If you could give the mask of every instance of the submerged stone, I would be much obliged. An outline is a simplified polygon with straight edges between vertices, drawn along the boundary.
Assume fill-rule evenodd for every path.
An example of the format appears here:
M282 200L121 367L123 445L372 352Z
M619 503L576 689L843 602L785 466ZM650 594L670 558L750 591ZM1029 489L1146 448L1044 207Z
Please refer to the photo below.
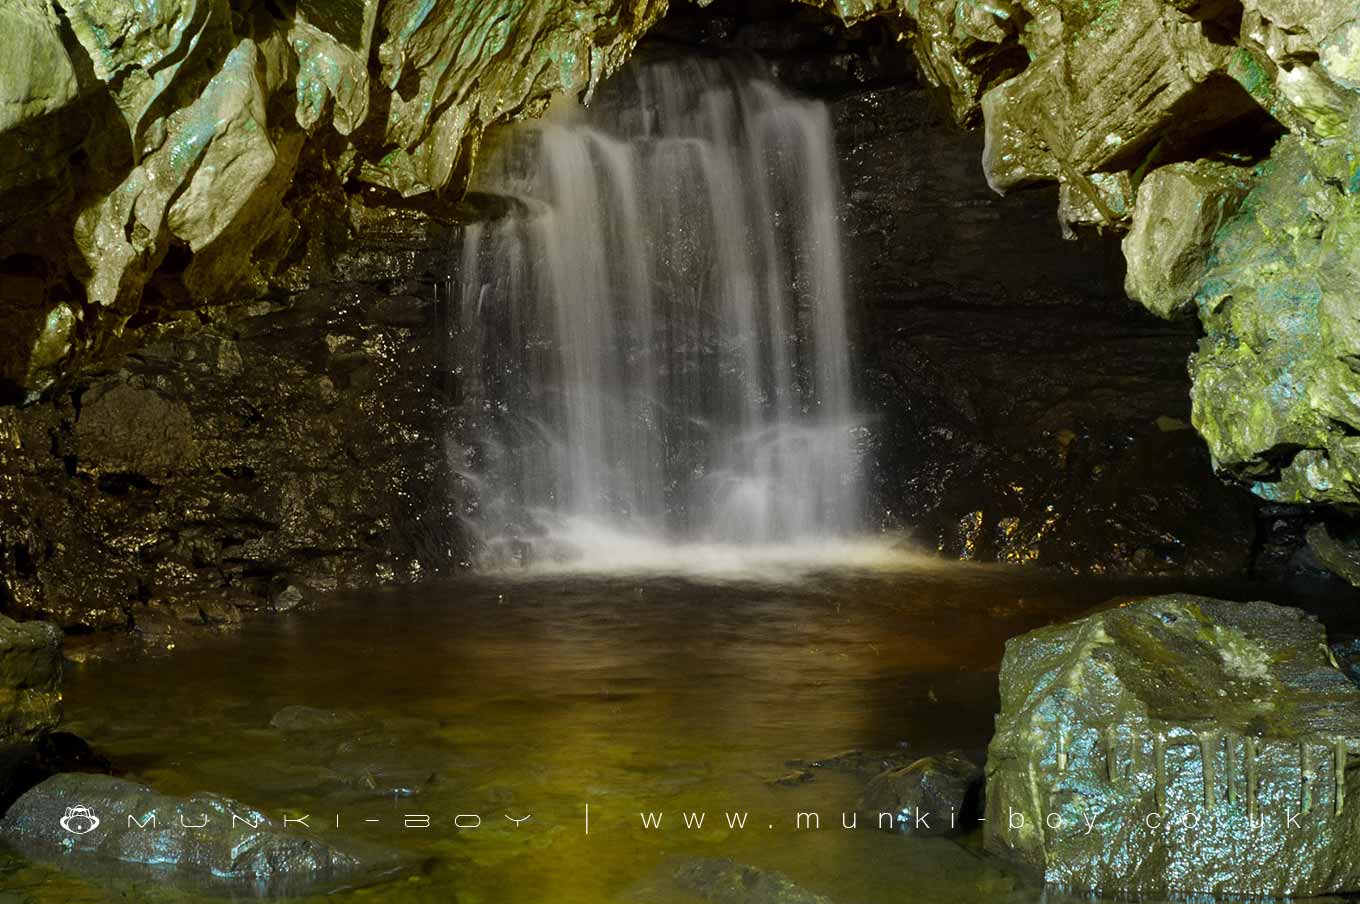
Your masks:
M700 859L683 864L674 874L676 882L684 889L713 904L831 904L831 900L802 888L782 873L737 863L728 859Z
M278 711L270 720L271 727L287 732L294 732L341 729L352 726L358 721L358 716L348 711L325 709L301 705L289 705Z
M1107 894L1312 896L1360 889L1360 690L1334 666L1322 627L1306 613L1262 602L1236 603L1186 595L1149 598L1009 640L1000 674L1002 707L987 764L986 847L1039 873L1049 884Z
M285 828L252 807L212 793L198 793L182 798L160 794L146 786L104 775L64 773L54 776L21 796L0 821L0 838L24 852L40 858L77 858L74 868L99 872L101 861L114 870L128 865L181 875L185 880L245 887L264 894L294 893L366 872L396 866L396 859L386 852L356 853L339 849L294 824Z
M884 772L870 782L856 808L867 824L908 834L951 834L973 827L979 814L983 781L983 769L959 751L951 751L940 755L924 757L906 766Z

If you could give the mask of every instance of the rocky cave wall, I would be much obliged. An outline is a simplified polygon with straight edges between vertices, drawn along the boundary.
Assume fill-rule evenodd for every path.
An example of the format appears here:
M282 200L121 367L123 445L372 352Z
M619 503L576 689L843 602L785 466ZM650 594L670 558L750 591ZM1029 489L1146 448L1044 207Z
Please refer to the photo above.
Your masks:
M449 241L459 193L486 127L540 111L553 92L589 93L667 13L665 0L510 5L402 0L178 0L142 7L101 0L19 0L0 11L0 140L12 165L0 179L0 303L10 335L0 350L0 490L7 510L0 551L7 607L90 629L127 622L152 601L180 601L174 620L234 620L242 607L292 604L314 589L414 577L457 565L453 475L440 441L457 390L442 351L443 284L454 274L427 251ZM904 402L876 440L923 467L916 482L884 472L875 483L886 518L926 524L950 552L1024 560L1083 556L1113 570L1222 571L1228 547L1163 529L1184 514L1239 519L1243 504L1192 473L1203 460L1186 419L1208 440L1212 466L1274 504L1325 506L1329 518L1309 535L1332 568L1346 572L1356 430L1354 334L1357 34L1354 9L1322 0L1028 0L981 5L965 0L822 2L856 40L811 58L778 25L744 30L748 49L779 54L782 77L831 94L884 77L883 91L838 102L837 121L854 136L845 167L853 268L877 283L865 329L879 335L865 377L885 406ZM1097 251L1060 257L1053 207L1063 228L1094 249L1093 232L1122 237L1129 294L1164 318L1198 317L1205 334L1192 358L1193 406L1187 413L1178 363L1195 343L1187 328L1128 320ZM1091 476L1078 490L1144 480L1152 468L1174 489L1132 508L1072 500L1072 474ZM726 5L677 5L657 34L687 40L721 27ZM943 210L955 230L952 256L898 242L896 229L936 229ZM1003 193L1045 181L1056 187L998 202L962 175L980 159L986 184ZM936 128L918 160L900 129ZM1026 355L1000 354L1021 324L1032 339ZM898 84L910 60L938 92ZM167 607L145 607L142 629L157 632ZM979 488L976 505L941 491L951 486ZM945 120L982 128L969 140L946 128ZM1117 550L1099 550L1118 529L1130 531ZM1095 515L1050 519L1051 508ZM1043 232L1043 249L1015 238Z

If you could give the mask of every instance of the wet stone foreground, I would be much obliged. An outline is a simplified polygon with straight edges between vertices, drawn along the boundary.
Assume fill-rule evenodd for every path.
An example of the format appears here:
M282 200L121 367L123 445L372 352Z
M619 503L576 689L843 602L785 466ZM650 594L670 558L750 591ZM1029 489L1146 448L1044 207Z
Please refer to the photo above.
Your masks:
M0 822L10 852L0 859L0 889L34 901L186 900L285 895L347 900L515 902L552 890L555 901L706 902L1029 902L1063 885L1082 901L1134 891L1153 899L1190 893L1314 894L1355 888L1357 689L1335 665L1321 623L1293 608L1155 593L1156 585L1068 579L919 561L899 572L813 575L800 582L557 579L499 580L354 597L322 612L287 616L173 655L80 665L67 675L65 724L107 756L35 785ZM976 770L989 740L985 821L940 834L952 809L975 814ZM1322 613L1338 637L1355 623L1343 610ZM1182 830L1172 817L1191 811L1204 817L1196 830ZM59 826L83 828L84 810L101 825L78 835ZM915 830L918 812L930 813L932 833ZM1024 816L1024 831L1010 831L1009 810ZM1278 827L1291 807L1301 828Z
M1360 887L1360 764L1360 689L1340 670L1319 622L1299 610L1259 602L1239 604L1181 594L1150 599L1010 640L1001 672L1002 712L988 754L987 847L1029 866L1055 885L1158 896L1187 892L1303 898Z

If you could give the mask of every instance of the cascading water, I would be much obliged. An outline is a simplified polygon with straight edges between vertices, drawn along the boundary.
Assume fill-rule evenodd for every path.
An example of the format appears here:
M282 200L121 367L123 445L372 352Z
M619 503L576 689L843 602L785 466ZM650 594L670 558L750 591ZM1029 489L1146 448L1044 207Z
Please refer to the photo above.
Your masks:
M466 413L455 464L476 490L467 508L490 562L582 559L587 562L675 555L676 543L751 548L818 543L850 534L861 522L842 252L836 215L839 196L828 111L820 104L788 95L747 64L691 58L630 64L587 108L563 103L539 120L508 129L480 162L474 191L509 199L512 213L463 230L453 351Z

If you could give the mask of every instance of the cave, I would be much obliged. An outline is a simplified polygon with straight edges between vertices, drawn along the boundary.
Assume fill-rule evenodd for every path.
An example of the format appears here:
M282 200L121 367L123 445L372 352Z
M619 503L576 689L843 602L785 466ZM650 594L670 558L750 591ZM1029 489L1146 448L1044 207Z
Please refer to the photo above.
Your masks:
M0 142L13 164L0 180L0 671L0 895L30 900L345 900L713 904L1290 899L1360 895L1360 331L1360 19L1341 7L1298 0L533 0L513 5L442 0L17 0L0 11Z

